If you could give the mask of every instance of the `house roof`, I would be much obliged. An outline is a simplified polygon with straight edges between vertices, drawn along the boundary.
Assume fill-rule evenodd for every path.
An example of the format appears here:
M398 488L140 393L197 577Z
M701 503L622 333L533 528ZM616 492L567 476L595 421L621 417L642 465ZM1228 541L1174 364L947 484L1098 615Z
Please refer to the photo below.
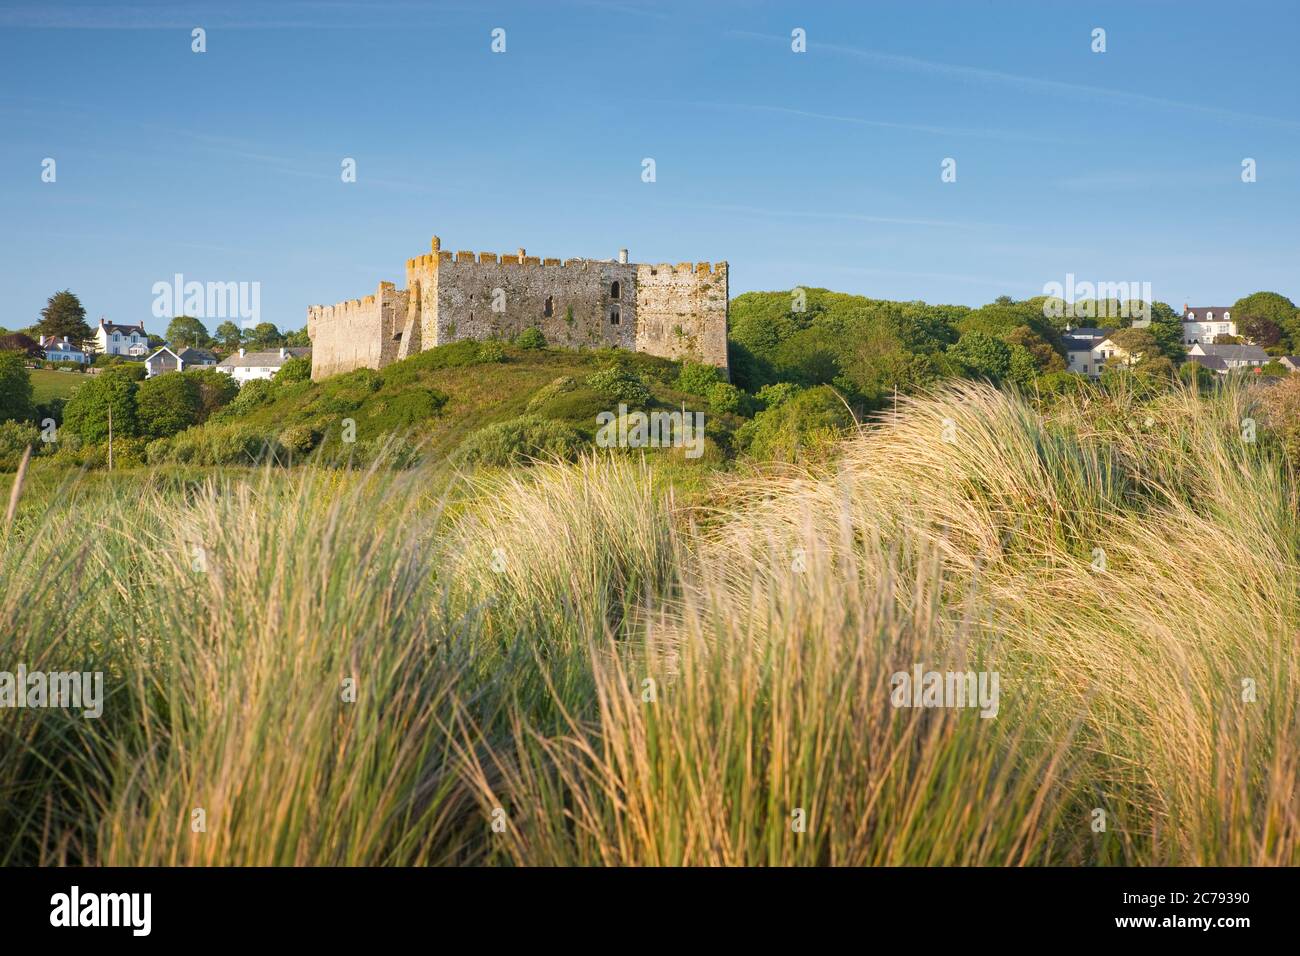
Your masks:
M164 352L171 356L174 361L179 358L168 346L162 346L144 360L147 364Z
M1206 356L1216 356L1228 361L1268 362L1268 355L1260 346L1232 344L1228 345L1220 344L1196 345Z
M39 342L42 348L63 351L75 351L80 352L84 351L81 347L72 342L65 336L60 337L50 336L41 336Z
M126 325L108 322L101 317L99 321L99 326L103 328L110 334L115 331L129 334L134 332L144 335L145 331L143 322L133 325Z
M1221 372L1228 372L1228 367L1226 362L1222 357L1211 355L1193 355L1188 358L1188 362L1195 362L1212 371Z
M1088 328L1073 329L1063 334L1062 341L1068 351L1091 351L1096 345L1109 337L1116 330L1112 328Z
M1182 322L1231 321L1230 318L1224 318L1225 314L1231 315L1232 306L1221 306L1191 307L1185 306ZM1206 317L1211 314L1215 316L1213 320Z
M290 358L305 357L311 355L311 349L305 347L285 348L282 357L280 349L254 352L246 352L241 356L238 351L233 353L219 363L223 367L231 368L242 367L266 367L277 368Z
M187 363L211 362L216 363L216 356L208 350L190 347L183 350L179 355L180 359Z

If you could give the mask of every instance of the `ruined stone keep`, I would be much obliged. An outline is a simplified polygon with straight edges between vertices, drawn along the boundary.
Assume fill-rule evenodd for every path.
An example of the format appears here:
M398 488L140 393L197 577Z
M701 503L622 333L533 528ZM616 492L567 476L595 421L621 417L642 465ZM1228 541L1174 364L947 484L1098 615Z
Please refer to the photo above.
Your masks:
M431 242L431 252L406 261L406 289L397 289L392 282L380 282L376 294L331 305L308 306L307 326L312 345L312 379L317 379L363 367L380 368L428 348L465 339L510 338L529 328L539 328L549 345L569 347L613 346L678 360L691 359L727 369L728 280L726 263L630 264L623 249L617 260L561 259L527 256L522 248L511 254L442 251L436 235Z

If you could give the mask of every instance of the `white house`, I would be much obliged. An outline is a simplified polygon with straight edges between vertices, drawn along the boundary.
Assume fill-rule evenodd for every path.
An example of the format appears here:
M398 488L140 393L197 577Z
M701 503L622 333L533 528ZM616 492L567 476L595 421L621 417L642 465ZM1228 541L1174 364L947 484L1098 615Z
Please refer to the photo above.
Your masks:
M1114 343L1110 337L1117 330L1113 328L1087 328L1067 329L1062 338L1067 355L1068 371L1094 378L1099 378L1108 360L1112 358L1127 358L1128 354L1124 349Z
M1189 307L1185 305L1182 320L1183 344L1189 346L1198 344L1205 345L1213 344L1217 336L1222 335L1238 336L1236 323L1232 318L1231 307Z
M187 348L177 353L165 345L145 359L146 377L151 378L168 371L183 371L188 368L201 367L211 367L217 365L217 359L212 353L201 349Z
M66 336L61 337L41 335L38 343L44 351L46 359L50 361L71 361L84 364L90 362L90 356L81 348L69 340Z
M1252 345L1205 345L1197 343L1188 350L1188 359L1199 361L1208 368L1221 374L1226 374L1230 371L1260 367L1269 361L1269 357L1262 348Z
M282 348L267 351L251 352L241 347L237 353L233 353L217 365L217 369L233 376L240 384L253 379L271 379L290 358L308 357L312 353L310 348Z
M94 331L95 350L101 354L110 355L136 356L143 357L148 353L148 338L142 322L134 326L128 326L105 322L101 316L98 327Z

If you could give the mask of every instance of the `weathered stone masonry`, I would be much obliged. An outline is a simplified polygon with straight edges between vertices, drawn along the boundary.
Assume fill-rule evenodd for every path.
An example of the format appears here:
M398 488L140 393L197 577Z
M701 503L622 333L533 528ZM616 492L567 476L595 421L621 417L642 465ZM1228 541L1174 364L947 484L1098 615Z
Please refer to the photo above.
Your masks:
M509 338L532 326L540 329L549 344L570 347L613 346L675 359L694 359L727 369L726 341L728 306L727 263L631 264L622 250L617 261L528 257L522 248L510 254L441 251L439 237L432 238L430 253L406 261L406 290L383 281L374 295L331 305L308 306L308 331L312 342L313 380L363 367L379 368L430 347L464 339Z

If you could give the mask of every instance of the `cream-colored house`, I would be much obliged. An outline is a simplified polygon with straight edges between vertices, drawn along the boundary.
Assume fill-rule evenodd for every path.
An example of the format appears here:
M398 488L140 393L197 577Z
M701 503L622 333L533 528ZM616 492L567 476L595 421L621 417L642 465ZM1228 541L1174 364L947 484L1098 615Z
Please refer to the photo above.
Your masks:
M101 317L98 325L94 332L95 351L101 354L145 357L148 353L148 337L145 331L143 322L133 326L128 326L107 322Z

